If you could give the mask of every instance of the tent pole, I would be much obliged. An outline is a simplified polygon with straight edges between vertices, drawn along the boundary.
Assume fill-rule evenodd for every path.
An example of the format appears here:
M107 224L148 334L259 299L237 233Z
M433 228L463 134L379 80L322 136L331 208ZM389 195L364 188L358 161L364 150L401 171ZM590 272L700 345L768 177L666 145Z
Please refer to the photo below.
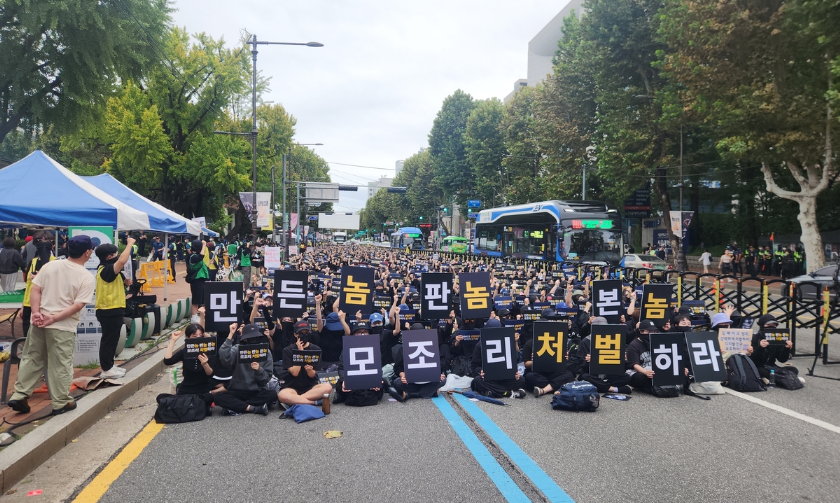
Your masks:
M168 275L166 272L169 259L168 254L169 253L168 246L168 233L164 233L164 237L164 265L163 269L165 274L167 274L167 277L164 278L164 293L163 291L164 308L166 307L168 279ZM175 272L173 269L172 273L174 277Z

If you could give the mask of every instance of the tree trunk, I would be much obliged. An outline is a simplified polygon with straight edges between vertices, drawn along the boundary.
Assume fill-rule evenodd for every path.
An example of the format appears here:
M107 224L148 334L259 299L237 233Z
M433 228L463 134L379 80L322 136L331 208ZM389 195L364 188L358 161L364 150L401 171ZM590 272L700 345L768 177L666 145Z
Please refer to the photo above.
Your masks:
M825 266L825 258L822 241L818 226L816 213L817 209L817 198L816 195L812 197L804 197L799 199L799 213L798 218L802 231L800 239L804 246L806 257L807 272L809 273Z

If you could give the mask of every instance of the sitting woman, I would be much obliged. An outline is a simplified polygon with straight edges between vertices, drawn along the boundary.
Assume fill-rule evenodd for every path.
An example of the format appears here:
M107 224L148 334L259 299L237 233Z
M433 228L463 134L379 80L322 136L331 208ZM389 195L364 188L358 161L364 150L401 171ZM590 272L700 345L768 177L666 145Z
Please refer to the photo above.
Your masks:
M232 370L232 377L226 390L215 394L214 399L215 403L223 408L224 414L233 416L248 412L264 415L268 414L268 404L277 400L274 392L265 387L272 375L273 363L271 351L267 350L267 359L262 362L255 361L247 362L240 362L240 348L246 349L250 345L265 343L267 347L267 339L258 325L250 324L242 327L239 343L234 345L234 336L237 332L237 323L230 325L230 334L219 349L219 360L226 367Z
M305 321L298 321L294 327L296 339L294 343L287 346L283 349L283 365L288 372L281 389L278 393L278 400L283 406L290 405L303 404L316 405L319 400L328 399L332 388L330 383L319 383L316 369L311 365L305 365L295 364L293 356L295 350L304 351L320 351L320 347L309 342L310 332L310 325Z
M176 395L198 394L206 403L208 416L210 412L210 405L213 401L211 393L213 385L211 378L214 372L212 365L211 358L204 354L199 354L197 359L185 359L185 349L183 348L173 354L173 349L177 340L185 334L188 339L204 337L204 330L202 326L197 324L192 324L187 326L183 333L179 329L173 332L164 356L164 365L170 366L183 361L183 381L176 386Z

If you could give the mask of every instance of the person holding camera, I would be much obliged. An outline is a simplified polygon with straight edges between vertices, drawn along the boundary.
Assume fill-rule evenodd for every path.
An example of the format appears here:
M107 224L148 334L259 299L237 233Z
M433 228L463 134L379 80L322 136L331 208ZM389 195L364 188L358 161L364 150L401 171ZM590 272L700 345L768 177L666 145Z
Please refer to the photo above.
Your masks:
M331 392L332 386L328 383L320 383L317 374L317 370L311 365L302 365L293 361L294 351L321 351L320 347L310 342L310 325L305 321L300 321L294 324L295 342L283 348L283 367L289 372L277 396L280 403L284 405L308 404L313 405Z

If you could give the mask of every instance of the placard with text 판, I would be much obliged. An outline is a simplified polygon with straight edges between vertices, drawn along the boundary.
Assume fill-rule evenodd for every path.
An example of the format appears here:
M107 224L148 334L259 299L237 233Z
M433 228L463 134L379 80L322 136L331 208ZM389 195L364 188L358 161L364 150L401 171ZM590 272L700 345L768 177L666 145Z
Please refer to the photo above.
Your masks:
M689 332L685 334L687 348L690 358L690 362L695 382L723 381L727 381L727 374L722 357L718 338L716 332Z
M650 349L651 363L654 374L652 381L653 386L681 385L686 382L685 371L687 363L687 357L684 346L685 340L685 333L650 333Z
M533 330L533 351L532 370L536 372L551 373L565 371L567 366L565 353L568 325L564 323L539 321L534 323ZM532 355L524 355L526 359Z
M239 362L241 364L249 364L253 362L257 362L259 363L266 362L268 358L269 348L269 344L255 344L241 345L238 346Z
M347 313L355 313L360 310L364 313L371 313L373 309L374 287L375 287L374 276L374 269L370 268L354 267L350 267L344 266L342 270L340 289L338 293L339 299L339 309Z
M205 317L205 328L207 332L213 332L228 333L231 323L239 323L243 316L243 282L213 282L207 281L205 285L204 293Z
M673 286L670 284L647 284L643 286L641 305L641 320L648 319L658 324L666 319L670 319L671 313L670 303L673 292Z
M484 379L490 381L499 380L514 379L517 371L517 353L514 329L508 327L498 328L481 329L481 346L482 368L484 375Z
M197 359L199 354L204 354L208 356L212 356L216 354L216 349L217 341L215 337L199 337L197 338L187 338L184 342L184 359Z
M412 330L402 332L402 340L403 360L405 376L408 383L415 383L438 382L440 378L440 351L438 343L438 330Z
M344 389L353 390L376 388L382 387L382 377L380 343L379 335L343 336L343 345L342 358L344 370Z
M598 280L591 283L592 292L593 316L606 318L609 324L618 324L623 313L622 294L622 280Z
M765 339L772 345L785 345L790 339L790 333L788 329L782 329L775 328L771 329L766 329L762 332Z
M493 307L491 296L490 279L489 273L483 272L478 273L463 273L459 275L459 285L461 312L462 318L482 318L489 317Z
M304 271L299 271L281 270L279 269L275 271L274 280L275 289L272 309L273 315L276 319L281 319L285 317L296 319L307 309L307 296L308 274Z
M427 320L447 318L452 308L453 290L453 275L450 273L426 273L421 276L421 297L420 308L421 318Z
M627 325L621 324L617 325L591 325L589 373L593 375L616 375L625 373L625 358Z

